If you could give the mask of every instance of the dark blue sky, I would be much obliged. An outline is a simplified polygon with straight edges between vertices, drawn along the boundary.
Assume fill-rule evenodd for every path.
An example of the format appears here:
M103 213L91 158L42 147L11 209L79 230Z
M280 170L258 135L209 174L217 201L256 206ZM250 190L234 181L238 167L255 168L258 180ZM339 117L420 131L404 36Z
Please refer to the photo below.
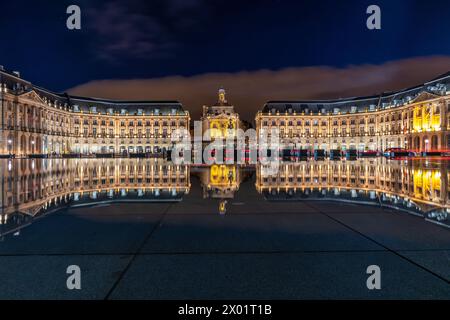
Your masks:
M450 1L416 1L408 0L372 1L297 1L265 0L251 1L193 0L101 1L38 1L2 1L0 25L0 63L10 70L20 70L23 78L58 92L94 79L116 79L149 78L173 75L187 76L215 72L233 72L265 69L276 70L280 68L324 65L338 67L366 64L378 64L388 61L410 57L436 55L450 55ZM371 31L366 28L366 7L371 4L378 4L382 11L382 30ZM81 7L82 29L77 32L66 29L66 7L74 3Z

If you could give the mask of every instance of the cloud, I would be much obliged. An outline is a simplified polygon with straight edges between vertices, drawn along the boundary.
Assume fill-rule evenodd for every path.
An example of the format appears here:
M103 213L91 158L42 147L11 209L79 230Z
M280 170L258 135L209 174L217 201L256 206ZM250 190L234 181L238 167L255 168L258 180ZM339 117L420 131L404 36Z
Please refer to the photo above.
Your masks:
M216 92L221 85L226 89L228 101L233 104L243 119L251 121L257 111L269 100L333 99L337 98L377 94L381 92L397 90L423 83L450 70L450 56L430 56L413 58L393 61L378 65L361 65L339 68L320 66L288 68L277 70L244 71L235 73L208 73L188 77L178 76L171 76L160 78L120 80L102 80L92 81L67 90L70 94L84 96L118 99L153 100L179 100L183 105L185 109L189 110L193 119L199 119L203 105L213 104L216 100Z
M155 0L148 4L135 0L124 1L112 1L98 4L87 9L88 23L89 30L95 34L95 40L94 49L98 57L109 62L117 62L124 58L148 59L168 55L177 45L176 35L179 30L191 27L195 21L192 16L198 12L197 8L203 5L203 0Z

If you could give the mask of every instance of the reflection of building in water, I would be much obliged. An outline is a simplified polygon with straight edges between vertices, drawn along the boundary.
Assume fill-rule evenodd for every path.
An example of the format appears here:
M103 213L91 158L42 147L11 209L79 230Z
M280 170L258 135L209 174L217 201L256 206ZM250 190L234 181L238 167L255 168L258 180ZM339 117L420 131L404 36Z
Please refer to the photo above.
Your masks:
M239 118L239 114L235 112L233 105L229 104L226 98L224 89L220 89L218 93L218 102L212 106L203 106L203 112L201 120L202 122L203 133L209 129L210 135L209 139L205 140L213 140L218 138L225 139L228 137L236 137L237 133L237 129L243 129L242 121Z
M0 154L13 154L20 156L31 154L100 153L139 153L143 152L152 153L171 148L171 134L175 129L189 128L189 113L183 110L181 104L175 101L118 101L70 96L66 94L59 94L40 88L21 78L18 73L8 73L0 69L0 96L2 101L0 108L2 119L0 135Z
M239 186L242 181L242 173L236 165L226 165L224 164L220 165L216 164L208 167L200 173L200 179L202 184L203 190L203 198L218 198L220 199L233 198L235 193L239 188Z
M1 187L2 195L1 201L2 213L7 214L15 212L22 212L33 216L42 210L67 204L75 204L84 202L104 200L165 201L180 201L183 195L189 192L190 184L189 167L184 165L178 165L159 159L126 159L65 159L1 160L2 182Z
M225 214L226 212L227 199L233 199L236 193L239 189L240 184L244 181L247 176L238 165L215 164L204 168L205 170L201 171L199 175L203 191L203 198L207 198L220 199L219 206L219 214Z
M265 131L269 131L273 128L279 129L279 136L283 146L300 149L321 149L328 150L333 149L382 150L392 147L400 147L420 151L428 151L450 149L450 73L444 75L422 85L402 91L381 94L375 96L344 99L315 101L275 101L266 103L263 108L256 116L256 127L259 134Z
M384 159L366 159L352 162L343 161L335 162L331 161L296 163L287 163L281 164L277 173L273 175L265 174L263 166L257 166L256 187L259 193L263 193L266 198L271 200L294 199L317 197L337 197L345 199L347 195L350 199L366 198L372 200L388 198L393 196L411 200L426 205L433 205L450 208L450 194L447 186L450 179L450 173L447 163L436 165L429 164L425 161L388 161Z

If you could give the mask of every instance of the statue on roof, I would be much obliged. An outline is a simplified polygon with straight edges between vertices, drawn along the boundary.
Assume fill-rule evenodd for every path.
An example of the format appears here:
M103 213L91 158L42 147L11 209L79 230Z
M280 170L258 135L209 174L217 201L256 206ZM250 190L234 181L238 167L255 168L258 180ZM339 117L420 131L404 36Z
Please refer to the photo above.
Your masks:
M218 92L218 102L222 105L226 104L227 103L226 96L225 98L226 93L224 89L222 88L224 87L221 87Z

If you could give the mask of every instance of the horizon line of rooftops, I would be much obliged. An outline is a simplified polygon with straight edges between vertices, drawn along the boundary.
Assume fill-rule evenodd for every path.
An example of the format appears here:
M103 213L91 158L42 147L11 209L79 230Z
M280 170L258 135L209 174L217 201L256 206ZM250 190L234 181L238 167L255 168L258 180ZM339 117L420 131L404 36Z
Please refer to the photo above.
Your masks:
M325 114L329 113L338 114L353 113L365 111L375 111L408 104L422 93L429 93L436 96L450 95L450 71L425 83L401 90L381 93L369 96L314 100L293 100L267 101L259 112L272 114L279 113L318 113ZM0 82L2 86L1 90L7 89L17 94L34 91L45 101L50 105L74 112L91 112L107 114L128 114L144 115L151 114L172 115L187 114L180 102L175 100L118 100L76 96L65 93L56 93L41 87L37 86L26 80L22 79L18 71L7 72L0 64Z

